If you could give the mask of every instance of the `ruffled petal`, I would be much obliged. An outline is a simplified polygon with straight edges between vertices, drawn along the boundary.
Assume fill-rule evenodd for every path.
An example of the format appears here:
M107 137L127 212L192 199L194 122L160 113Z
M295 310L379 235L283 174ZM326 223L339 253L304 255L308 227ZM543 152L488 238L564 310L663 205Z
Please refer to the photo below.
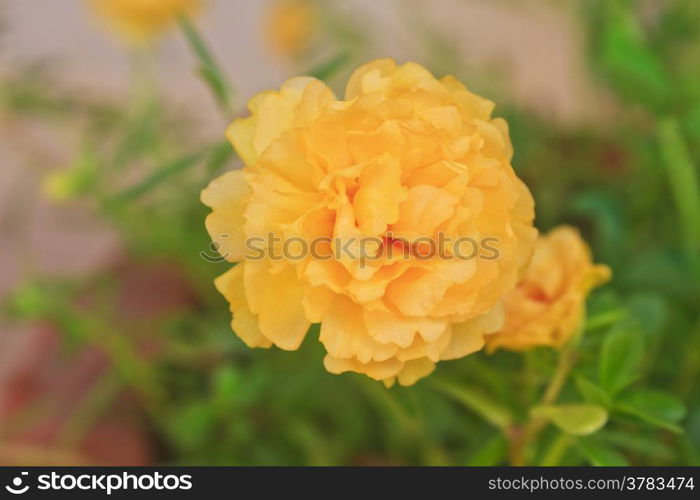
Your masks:
M239 264L222 275L215 280L215 285L218 290L230 302L230 309L233 314L233 319L231 325L233 330L244 342L249 347L254 348L259 347L268 349L273 343L260 332L258 316L250 311L246 297L243 282L243 270L244 264Z
M241 170L236 170L224 174L210 183L201 193L201 202L213 209L206 219L205 224L212 240L217 246L220 255L230 262L237 262L244 258L246 250L245 245L244 214L251 192L250 188Z
M258 315L260 331L278 347L285 350L296 350L303 340L310 325L310 321L306 317L303 305L304 293L304 287L299 281L293 268L288 266L274 272L268 261L253 262L247 261L244 270L245 293L251 310Z

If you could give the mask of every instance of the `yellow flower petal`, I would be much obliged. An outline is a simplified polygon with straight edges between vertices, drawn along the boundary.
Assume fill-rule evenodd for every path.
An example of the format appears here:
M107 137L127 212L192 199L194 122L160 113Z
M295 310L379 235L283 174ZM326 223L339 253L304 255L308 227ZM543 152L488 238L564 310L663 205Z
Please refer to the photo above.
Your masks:
M350 371L362 373L376 380L385 380L390 379L398 374L405 364L393 358L382 361L372 361L363 363L353 358L348 359L344 358L335 358L329 354L324 357L324 366L329 373L339 374Z
M303 340L310 325L303 308L304 288L299 281L293 268L288 266L273 274L269 261L263 261L259 262L247 261L244 271L244 279L246 295L251 310L258 315L260 331L278 347L285 350L296 350Z
M221 294L229 301L231 310L233 314L233 319L231 325L233 330L244 342L249 347L253 348L258 347L267 348L271 346L272 342L263 335L258 326L258 317L250 311L245 294L243 279L243 272L244 264L239 264L219 277L215 281L215 285Z
M419 380L429 375L435 368L435 364L427 358L421 358L405 362L403 368L397 377L400 385L409 386L414 384Z
M259 156L267 147L285 131L289 130L297 119L297 114L301 108L307 120L313 115L317 108L333 100L333 94L323 83L311 77L296 77L289 80L282 85L279 91L265 91L252 98L248 107L251 112L252 116L235 120L227 130L226 135L231 141L237 152L246 165L250 166L256 163ZM305 93L308 97L308 102L301 103Z
M174 25L178 15L184 14L192 15L201 9L202 0L87 0L94 10L107 24L113 30L126 41L137 45L148 43L155 37Z
M585 300L591 289L610 279L610 269L606 266L593 264L590 250L580 236L577 230L568 226L559 226L538 240L532 260L523 278L515 290L505 297L506 322L501 332L487 337L488 350L492 351L498 348L522 350L537 346L561 347L578 331L585 315Z
M358 226L361 232L370 235L381 234L385 232L388 225L397 222L399 215L399 205L406 195L406 190L401 184L401 169L398 160L385 154L380 156L363 170L359 177L359 187L354 196L355 213Z
M217 244L220 255L230 262L236 262L242 260L245 254L244 212L246 208L251 191L245 179L242 171L236 170L225 174L211 182L201 193L201 202L212 208L213 212L207 216L205 224L213 242Z
M485 338L497 337L503 321L501 305L516 285L530 259L537 233L533 226L534 201L510 165L512 150L506 122L491 117L494 103L473 94L451 76L439 80L417 63L398 64L385 58L362 66L349 78L345 100L336 99L324 83L308 78L291 79L278 90L261 93L249 102L250 116L235 121L226 133L246 165L242 171L247 188L231 186L221 190L232 177L211 188L202 198L214 208L207 225L213 233L232 226L240 227L247 241L262 240L255 250L243 256L243 291L225 292L234 309L244 310L237 321L246 341L255 346L269 341L285 349L297 348L310 322L320 323L320 340L328 353L324 362L330 372L357 371L385 383L409 385L431 372L438 360L459 358L482 348ZM576 300L572 296L553 309L566 316L562 329L577 319ZM291 238L316 250L294 257L283 250ZM568 267L558 275L549 273L545 288L556 294L569 272ZM580 294L605 274L599 269L576 286ZM491 250L491 259L482 259L482 250ZM528 303L527 310L534 313L539 306ZM484 248L486 237L496 246ZM246 200L242 211L235 200ZM460 248L448 246L459 238ZM478 246L465 249L470 240Z
M433 341L443 334L447 328L449 323L447 319L443 318L421 317L411 317L387 311L364 309L364 318L368 333L377 341L383 343L392 343L404 348L412 344L416 335L420 335L424 340Z
M339 295L335 298L321 324L320 340L324 345L330 356L345 359L353 358L362 363L368 363L372 361L384 361L392 357L398 350L398 346L391 344L385 344L374 341L367 332L362 313L362 308L347 298Z
M396 236L412 241L421 236L432 236L439 225L451 217L459 200L455 195L437 187L428 185L420 185L409 188L406 199L401 203L399 218L397 222L391 225L391 230Z
M452 324L452 333L451 340L447 347L441 354L441 359L445 360L458 359L481 349L485 343L484 336L496 332L502 328L504 321L504 312L503 307L499 304L486 313L475 318L459 323Z

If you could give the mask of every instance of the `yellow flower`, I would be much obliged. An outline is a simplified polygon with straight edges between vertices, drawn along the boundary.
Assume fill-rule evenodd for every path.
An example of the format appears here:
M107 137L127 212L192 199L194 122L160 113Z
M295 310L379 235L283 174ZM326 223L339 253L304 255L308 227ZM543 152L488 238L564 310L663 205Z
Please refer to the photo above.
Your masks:
M249 101L250 117L235 120L226 133L246 166L214 180L202 193L202 202L213 209L205 224L223 257L238 264L215 281L218 289L228 299L233 316L232 328L248 346L297 350L311 323L321 323L320 340L328 351L324 364L329 372L357 371L390 385L396 380L407 386L430 373L438 361L463 357L483 347L485 334L500 330L503 320L501 298L513 289L530 257L536 236L533 199L510 165L512 152L505 120L492 118L493 103L472 93L450 75L439 80L416 62L399 66L391 59L376 60L356 70L348 83L344 100L338 99L324 83L309 77L292 78L277 91L262 92ZM440 240L440 234L450 238L495 238L499 258L455 258L455 250L446 245L446 255L423 255L423 250L411 251L413 243ZM371 258L364 262L341 251L349 241L354 250L359 237L381 243L365 252ZM284 245L291 240L307 243L323 241L314 253L285 252ZM267 242L265 257L245 245L256 238Z
M316 14L313 4L308 0L276 0L271 6L265 19L265 34L270 47L277 53L284 56L293 57L299 55L308 45L312 36Z
M585 302L588 294L595 287L609 280L612 273L607 265L593 265L590 251L576 229L565 225L554 229L537 241L532 260L523 279L504 301L506 319L504 327L499 333L488 336L487 343L489 351L501 347L513 350L523 350L536 346L561 347L578 331L585 316Z
M174 24L178 15L183 14L191 15L200 9L203 0L87 0L97 14L120 36L130 43L140 44L149 42Z

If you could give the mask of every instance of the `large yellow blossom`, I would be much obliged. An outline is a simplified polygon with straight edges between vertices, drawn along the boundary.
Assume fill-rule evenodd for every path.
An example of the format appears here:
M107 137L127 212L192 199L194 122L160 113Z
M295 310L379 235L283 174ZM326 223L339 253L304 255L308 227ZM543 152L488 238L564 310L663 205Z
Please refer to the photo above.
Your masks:
M450 75L439 80L416 62L399 66L391 59L376 60L356 70L348 83L344 100L339 100L323 82L307 77L292 78L278 90L260 93L249 102L251 116L234 121L226 133L246 166L214 180L202 193L202 201L214 210L206 219L207 229L227 260L239 263L215 281L217 287L230 303L233 329L249 347L276 347L297 350L311 323L321 323L320 339L327 351L325 366L332 373L356 371L387 383L411 384L430 373L438 361L463 357L484 347L484 335L501 329L503 318L501 298L513 289L530 256L535 239L533 199L510 165L512 151L505 120L492 118L493 103L472 93ZM496 238L498 259L423 257L410 253L389 254L382 246L370 261L363 263L336 252L339 241L370 236L400 247L423 238L437 239L438 232L453 237ZM322 257L253 259L244 242L272 233L286 240L309 241L332 237Z
M178 15L183 14L191 14L198 11L204 0L87 0L99 16L120 36L129 42L138 44L150 41L174 24Z
M506 321L502 331L487 338L489 350L501 347L513 350L522 350L537 346L561 347L573 336L581 325L585 312L585 301L591 289L609 280L611 272L607 265L593 265L590 250L575 228L561 225L538 239L532 260L523 279L504 301Z

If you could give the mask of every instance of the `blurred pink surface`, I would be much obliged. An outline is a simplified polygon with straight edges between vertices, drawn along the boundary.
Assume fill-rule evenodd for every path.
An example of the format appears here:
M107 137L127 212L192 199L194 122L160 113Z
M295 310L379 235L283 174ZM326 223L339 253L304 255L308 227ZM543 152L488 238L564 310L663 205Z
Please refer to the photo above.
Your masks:
M155 453L153 440L147 429L147 422L138 398L123 388L108 396L107 403L82 430L80 438L69 446L61 441L62 431L72 420L102 377L108 376L110 361L107 355L98 348L83 348L74 352L61 345L61 333L47 323L7 334L0 358L0 439L4 443L0 450L0 465L41 463L74 464L78 463L136 465L153 463ZM158 355L160 338L148 328L149 323L163 315L191 307L193 296L175 268L165 265L120 263L109 270L119 282L118 318L112 319L115 327L126 332L144 359L151 359ZM91 307L87 303L77 307Z
M96 349L85 349L73 355L66 355L60 351L59 334L49 326L39 326L14 337L15 342L8 347L11 353L0 367L0 433L4 430L3 445L0 449L0 464L44 464L51 463L64 465L85 463L98 464L141 465L151 463L153 459L153 446L144 430L135 401L122 392L85 432L77 446L68 447L57 441L57 437L91 389L108 368L108 358Z

